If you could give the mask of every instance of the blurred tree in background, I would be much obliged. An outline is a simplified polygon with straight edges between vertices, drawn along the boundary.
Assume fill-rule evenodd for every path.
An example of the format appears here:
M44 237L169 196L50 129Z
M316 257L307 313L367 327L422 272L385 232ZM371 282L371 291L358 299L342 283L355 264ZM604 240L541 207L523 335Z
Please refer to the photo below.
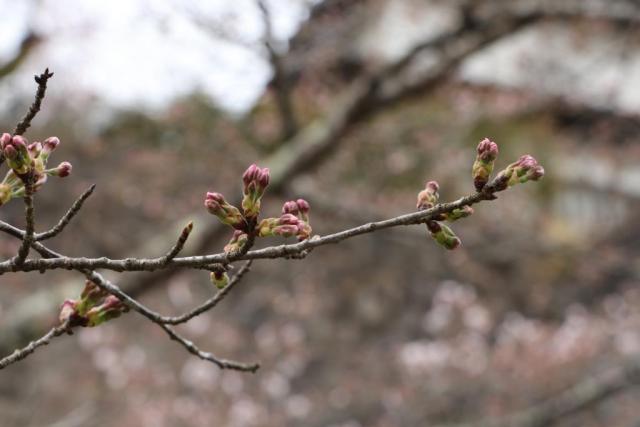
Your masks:
M170 33L176 15L202 36L197 45L204 56L222 41L257 57L248 68L269 64L270 80L251 107L240 113L206 87L183 90L188 72L176 79L174 93L183 94L160 107L113 106L87 90L82 75L73 73L88 59L65 52L91 33L91 20L45 31L46 17L69 13L79 2L29 2L37 24L16 30L14 47L0 62L0 88L5 96L0 129L12 129L31 96L22 96L18 82L50 65L62 81L28 135L35 139L56 133L64 142L64 155L75 164L74 175L64 186L53 182L37 201L41 227L52 226L79 193L95 182L99 186L68 234L53 238L52 245L74 255L111 257L161 255L187 220L194 220L197 230L185 253L217 252L229 238L210 216L201 215L202 193L214 187L227 194L238 190L237 176L253 161L272 168L274 197L265 199L267 211L278 212L277 200L303 195L314 206L314 231L324 234L361 223L413 211L415 196L427 179L438 179L444 201L474 191L467 174L476 143L486 136L500 143L502 160L530 151L547 167L546 180L476 209L473 220L457 226L465 245L449 253L432 244L422 226L384 231L318 250L303 261L257 262L245 283L220 306L180 329L202 344L241 360L260 358L263 368L255 375L224 371L192 357L166 340L156 327L129 315L98 328L82 330L0 373L0 411L7 426L207 426L403 426L490 422L518 426L633 426L639 418L640 292L638 197L640 190L638 137L640 102L639 4L634 1L543 1L329 0L314 2L243 2L237 20L201 13L204 2L140 2L150 14L131 33L132 40L152 25ZM67 271L2 276L0 292L0 346L4 355L51 327L63 299L79 293L83 281ZM212 291L201 273L165 272L109 276L146 303L167 312L179 312L209 297ZM137 61L100 77L116 84L155 54L138 50ZM278 33L287 6L305 12L291 37ZM21 204L2 206L2 219L15 224L23 220ZM2 239L0 252L4 258L14 256L20 241ZM184 56L167 56L166 70L187 61L187 38ZM243 92L251 80L241 78L223 93ZM255 17L255 31L242 32L244 13ZM39 61L67 54L60 67ZM1 4L8 17L17 4ZM215 81L216 70L198 68Z

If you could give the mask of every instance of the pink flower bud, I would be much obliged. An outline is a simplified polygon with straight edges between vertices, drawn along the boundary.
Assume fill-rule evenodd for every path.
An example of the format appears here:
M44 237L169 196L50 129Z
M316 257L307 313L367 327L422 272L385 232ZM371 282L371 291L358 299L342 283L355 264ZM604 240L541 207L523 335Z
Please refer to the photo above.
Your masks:
M306 200L302 199L298 199L296 202L300 211L301 212L307 214L305 213L309 213L310 209L310 205Z
M280 225L274 228L273 232L275 235L279 235L283 237L290 237L294 236L298 234L299 229L297 225L289 224L283 224L285 225Z
M283 214L278 220L278 224L281 225L295 225L297 226L300 220L294 215L290 214Z
M537 181L544 176L545 172L544 168L540 165L536 165L538 166L533 167L526 175L528 179L533 181Z
M3 133L0 137L0 148L2 149L12 140L12 136L8 133Z
M27 150L27 145L28 143L25 137L18 135L12 137L11 143L18 151Z
M14 146L12 145L5 145L3 149L3 153L6 158L14 160L18 157L18 152Z
M43 145L43 150L48 154L55 150L60 143L60 141L58 137L52 136L44 140Z
M299 208L298 204L294 201L288 201L283 204L282 211L283 214L288 214L297 215L299 212Z
M213 192L207 192L204 203L208 211L216 216L222 209L222 205L226 204L226 201L221 193Z
M59 316L59 320L61 324L68 320L77 315L76 310L77 302L70 299L66 299L61 306Z
M439 188L439 184L435 181L430 181L425 184L425 189L421 191L418 195L416 209L423 210L428 209L434 206L438 202L439 196L438 192Z
M270 179L270 173L268 168L260 168L253 163L245 172L242 177L244 186L243 189L243 195L242 206L244 214L246 218L257 218L259 214L261 204L260 200L264 193Z
M72 165L68 162L61 162L56 168L51 171L53 171L52 175L61 177L62 178L66 177L70 175L72 170Z
M246 188L250 183L255 180L259 169L257 165L252 163L244 173L242 177L243 182Z
M494 142L485 137L478 145L477 148L478 158L486 162L490 162L496 159L498 155L498 145Z
M39 142L34 142L28 145L28 151L31 158L35 158L39 156L42 149L43 148L41 143Z
M258 182L260 188L264 189L268 186L270 179L270 170L267 168L263 168L263 169L259 171L257 178L257 184Z

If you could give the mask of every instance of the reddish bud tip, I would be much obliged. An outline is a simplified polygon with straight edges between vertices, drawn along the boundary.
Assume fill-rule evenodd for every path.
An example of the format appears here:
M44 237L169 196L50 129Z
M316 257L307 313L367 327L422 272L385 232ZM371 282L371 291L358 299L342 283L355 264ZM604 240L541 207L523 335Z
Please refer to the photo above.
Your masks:
M7 159L16 159L18 156L18 152L14 146L9 144L4 146L3 151L3 153Z
M248 186L256 177L259 169L257 165L252 163L244 173L242 177L243 182L245 186Z
M497 158L498 154L498 145L494 142L485 137L478 145L477 148L478 157L484 161L488 162L493 161Z
M260 169L257 177L257 181L260 187L264 189L268 186L270 179L270 172L268 168L263 168L261 171Z
M8 133L3 133L0 137L0 148L4 149L5 146L12 140L12 136Z
M428 182L427 182L425 187L428 191L429 189L431 193L434 194L439 191L439 184L435 181L430 181Z
M57 168L56 168L58 172L57 175L62 178L70 175L72 170L72 165L68 162L64 162L60 163Z
M19 135L17 135L12 137L11 143L18 151L25 150L26 150L28 142L27 142L26 138L23 137Z
M310 210L310 205L306 200L302 199L298 199L296 202L297 205L300 212L304 214L308 214Z
M295 216L292 214L286 213L281 216L278 220L278 224L281 225L295 225L297 226L300 220Z
M297 215L299 212L299 207L296 201L288 201L283 204L282 211L283 214L288 214Z

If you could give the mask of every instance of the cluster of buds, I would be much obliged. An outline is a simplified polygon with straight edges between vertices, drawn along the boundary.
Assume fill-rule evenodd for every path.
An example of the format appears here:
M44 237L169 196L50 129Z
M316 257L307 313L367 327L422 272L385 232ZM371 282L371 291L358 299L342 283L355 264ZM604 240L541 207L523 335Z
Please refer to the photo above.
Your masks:
M257 218L259 214L261 205L261 199L269 183L270 177L269 168L260 168L253 163L245 172L242 177L243 183L243 195L242 206L243 212L246 218Z
M257 228L259 237L277 236L286 237L297 237L299 241L307 240L310 237L312 230L308 220L304 220L302 215L298 216L292 213L287 212L276 218L268 218L264 219L259 223ZM302 201L306 204L308 202Z
M537 181L544 176L544 168L538 163L536 159L529 155L523 155L515 162L511 164L505 169L499 173L496 179L498 185L497 190L503 190L514 185L521 183L525 183L528 181Z
M431 219L426 222L427 228L430 234L435 241L449 250L453 250L460 246L461 242L450 227L449 227L437 221L445 220L452 222L458 219L463 218L472 214L473 210L469 205L462 208L456 209L449 213L442 214L436 219ZM416 208L419 210L426 210L434 207L437 203L439 199L439 184L435 181L430 181L426 183L425 187L418 195Z
M509 165L496 176L494 191L501 191L511 186L529 181L536 181L540 179L544 176L544 168L538 163L536 159L529 155L523 155L515 162ZM478 144L477 151L477 155L472 168L472 173L474 185L477 191L482 191L489 179L494 167L494 164L498 154L498 147L496 143L486 138Z
M435 181L430 181L426 183L425 189L421 191L418 195L417 206L416 206L418 210L425 210L433 207L437 202L439 198L439 184Z
M495 161L498 155L498 147L496 143L486 138L478 143L476 159L473 164L472 171L473 181L476 191L481 191L487 183L493 170Z
M128 307L115 296L109 294L91 281L87 280L84 289L81 294L80 299L76 300L68 299L64 301L60 310L59 319L61 323L68 322L70 327L80 326L83 327L94 327L110 320L118 317L124 312L128 312Z
M489 189L487 186L499 152L497 144L486 137L477 145L477 154L472 169L472 176L475 189L479 192L490 190L489 196L493 196L493 192L500 191L519 183L524 183L528 181L536 181L544 176L544 169L531 155L523 155L515 162L499 173ZM474 211L471 206L464 206L441 214L436 217L426 221L427 228L434 240L448 249L454 249L460 246L461 242L450 227L441 223L441 221L453 222L471 215ZM437 204L439 196L439 184L434 181L428 181L424 189L418 194L417 209L422 210L430 209Z
M245 221L243 216L239 209L227 202L222 194L215 192L208 192L206 195L204 204L208 211L217 217L221 222L238 230L244 229L245 225Z
M241 209L228 203L222 194L213 192L208 192L205 197L205 206L209 212L217 217L221 222L234 228L234 235L224 249L226 253L235 253L241 250L248 240L249 235L257 237L279 236L284 237L297 237L299 241L307 239L311 236L312 229L309 222L310 204L302 199L295 200L284 203L281 216L277 218L268 218L258 221L261 205L261 200L269 183L270 177L268 168L261 168L253 164L243 173L243 196ZM221 279L214 275L210 278L217 287Z
M50 137L42 142L34 142L29 145L25 138L19 135L13 136L5 132L0 137L0 149L10 169L0 184L0 205L4 204L13 198L25 196L25 182L29 181L33 187L33 191L37 191L46 181L48 176L66 177L71 173L72 167L69 162L62 162L56 168L46 169L47 162L50 155L60 143L58 137Z
M312 229L309 222L310 205L305 199L299 199L294 201L288 201L283 204L282 211L282 215L278 218L268 218L261 221L258 226L258 236L262 237L273 236L291 237L296 236L300 242L307 239L311 236Z

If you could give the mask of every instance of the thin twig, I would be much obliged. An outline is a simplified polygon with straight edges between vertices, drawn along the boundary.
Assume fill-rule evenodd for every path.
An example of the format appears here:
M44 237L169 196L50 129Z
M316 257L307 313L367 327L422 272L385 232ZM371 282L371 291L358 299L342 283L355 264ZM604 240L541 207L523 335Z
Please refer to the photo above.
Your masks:
M201 268L213 263L227 263L238 260L282 258L298 255L310 249L330 244L334 244L353 237L392 227L412 225L421 223L453 210L495 198L492 183L481 192L464 197L450 203L440 204L428 210L419 211L376 222L372 222L321 237L317 236L301 242L285 245L273 246L243 253L249 245L240 252L232 255L222 253L206 255L176 258L166 263L163 257L146 259L134 258L118 259L77 257L61 257L49 259L28 259L20 266L19 271L40 271L56 269L106 269L120 272L129 271L153 271L175 266L183 268ZM9 263L4 262L0 264L0 274L15 270Z
M193 229L193 222L189 222L183 229L176 243L162 259L164 264L168 263L176 257L184 247L189 236Z
M64 215L54 227L47 231L35 235L35 241L43 241L48 239L54 237L64 230L64 229L69 223L79 212L82 207L84 202L91 196L95 189L96 185L94 183L76 200L68 211Z
M42 337L29 343L27 346L21 349L17 349L10 355L0 359L0 370L27 357L34 352L37 348L48 344L53 338L69 332L68 321L60 325L53 328Z
M220 290L211 298L199 306L182 315L171 317L166 316L162 317L162 323L174 325L184 323L197 316L215 307L219 302L223 300L228 293L238 284L246 273L250 271L250 267L253 261L251 259L245 263L225 287Z
M47 87L47 82L54 74L47 68L42 74L34 76L35 81L38 85L34 101L24 117L16 127L13 133L15 135L23 135L30 126L32 121L40 110L41 104L45 96Z
M179 316L164 316L148 308L122 291L119 287L105 278L97 272L84 269L77 269L91 281L111 294L116 296L129 307L163 328L172 338L180 343L189 351L201 358L212 362L224 369L234 369L253 372L258 369L259 364L246 364L223 359L219 359L210 353L202 352L194 344L180 336L172 330L166 328L164 324L178 324L183 323L213 308L222 300L250 269L251 260L245 264L231 280L227 286L221 290L213 297L201 305ZM32 248L44 257L51 258L64 256L35 241ZM23 238L24 231L0 221L0 230L17 238ZM27 357L26 353L22 358Z
M259 369L260 365L259 363L247 364L225 359L221 359L209 352L204 352L202 351L190 341L184 338L167 325L159 324L160 327L169 335L171 339L176 341L182 345L187 351L201 359L207 361L209 361L215 364L221 369L228 369L254 373Z
M25 207L25 215L26 225L22 240L22 243L19 248L16 256L12 258L9 262L16 269L22 265L28 256L30 248L34 241L34 232L35 226L33 196L33 183L34 181L33 176L29 175L24 181L25 193L23 199Z

